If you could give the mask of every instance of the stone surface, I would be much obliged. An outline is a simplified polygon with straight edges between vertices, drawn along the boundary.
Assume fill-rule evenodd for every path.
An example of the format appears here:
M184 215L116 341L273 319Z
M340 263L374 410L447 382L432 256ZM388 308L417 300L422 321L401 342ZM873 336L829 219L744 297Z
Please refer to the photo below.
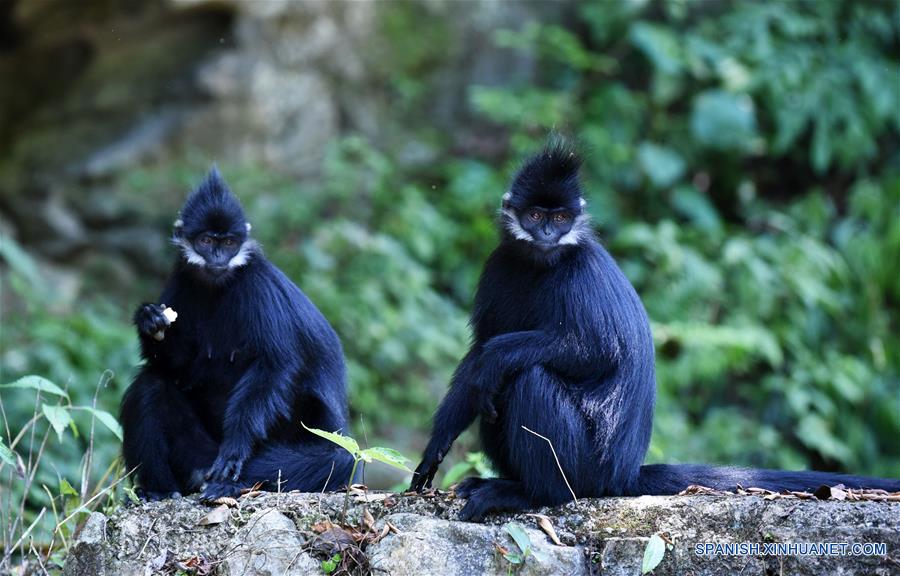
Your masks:
M107 517L101 513L93 512L89 516L79 532L77 539L71 549L70 555L66 563L66 569L74 574L99 574L104 572L104 563L109 552L106 534Z
M305 540L292 521L276 509L269 508L253 513L242 528L233 537L227 550L222 573L231 576L237 576L247 574L258 574L262 576L301 576L319 571L319 563L302 550Z
M510 536L499 527L453 521L406 513L385 516L384 522L389 522L399 530L399 534L390 533L386 538L370 546L367 552L373 569L378 572L399 576L415 576L425 574L439 574L443 576L468 576L474 574L504 574L510 565L498 554L496 544L515 551L515 545ZM533 556L528 558L515 574L535 576L558 574L575 574L586 573L585 556L581 548L555 546L540 529L528 528L526 532L542 561Z
M588 499L540 512L546 514L566 547L555 546L539 528L536 518L527 514L490 516L484 524L464 523L455 519L463 502L444 492L432 497L375 493L367 505L354 497L345 522L360 527L367 509L375 528L361 531L372 536L390 524L391 528L381 540L362 546L373 573L397 576L416 574L507 574L510 567L498 549L518 550L503 527L509 521L521 523L542 560L531 555L516 574L574 574L639 575L644 551L651 535L662 531L673 544L654 575L716 576L721 574L864 575L886 576L897 573L900 550L900 503L799 500L768 500L754 496L709 496ZM93 513L71 548L64 572L70 576L96 576L152 573L162 557L182 561L200 558L215 568L218 574L320 574L325 554L311 545L323 521L341 519L342 494L265 494L240 500L220 524L197 525L212 510L191 497L123 508L108 518ZM745 543L884 543L887 554L867 556L702 556L695 553L697 544Z

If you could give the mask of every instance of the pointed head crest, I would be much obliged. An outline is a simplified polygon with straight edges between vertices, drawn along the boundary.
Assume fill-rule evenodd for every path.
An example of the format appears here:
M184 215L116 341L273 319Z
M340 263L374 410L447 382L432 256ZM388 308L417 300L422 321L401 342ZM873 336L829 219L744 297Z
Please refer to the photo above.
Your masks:
M528 160L517 173L513 181L509 192L504 197L504 205L520 210L530 207L540 207L549 209L566 208L576 214L580 213L584 205L579 179L579 171L582 161L575 149L560 138L554 138L542 151Z
M249 224L246 220L242 206L236 196L232 193L217 167L213 166L205 178L190 194L181 210L180 217L176 223L176 234L191 238L203 232L211 232L221 234L230 234L244 238L249 231Z

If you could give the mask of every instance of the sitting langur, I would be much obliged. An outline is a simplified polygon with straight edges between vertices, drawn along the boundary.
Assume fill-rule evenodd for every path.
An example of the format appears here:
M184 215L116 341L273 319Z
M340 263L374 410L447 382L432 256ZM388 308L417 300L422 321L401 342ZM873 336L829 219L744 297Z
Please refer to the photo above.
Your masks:
M728 491L738 484L778 490L815 488L823 484L900 490L900 481L811 472L790 472L689 465L641 465L650 440L655 394L654 349L648 319L639 297L607 251L594 239L578 180L579 157L564 145L556 142L525 164L502 199L501 242L486 262L477 290L471 318L475 338L469 351L456 370L451 385L434 418L432 436L413 479L412 489L429 488L438 466L459 434L480 414L480 441L502 478L465 480L456 489L456 494L468 500L461 513L462 519L475 520L494 510L518 510L567 502L573 498L560 469L578 498L612 495L674 494L694 483ZM559 467L548 443L530 430L549 439L559 459Z
M328 322L297 286L265 258L258 244L249 237L250 226L239 203L215 168L188 198L175 225L173 241L181 253L158 302L141 305L134 315L145 363L122 400L121 419L124 431L123 452L128 469L135 468L142 495L151 500L199 490L206 480L205 499L237 495L241 489L261 482L265 489L316 491L346 483L353 464L348 452L305 431L301 424L334 432L346 428L345 369L340 341Z

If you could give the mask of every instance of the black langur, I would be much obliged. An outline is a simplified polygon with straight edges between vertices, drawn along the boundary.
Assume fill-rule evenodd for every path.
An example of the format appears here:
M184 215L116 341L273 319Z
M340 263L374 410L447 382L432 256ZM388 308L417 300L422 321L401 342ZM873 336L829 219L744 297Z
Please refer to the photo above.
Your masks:
M344 359L340 342L332 327L299 288L265 258L258 244L249 236L250 228L240 204L214 167L202 183L189 195L175 224L173 242L181 252L158 302L140 305L134 316L145 363L124 396L120 412L124 433L123 451L127 468L136 470L140 492L146 499L157 499L200 490L206 480L204 499L238 495L241 489L261 482L266 489L317 491L347 483L353 462L348 452L305 431L301 424L331 431L346 429L347 408ZM171 309L178 315L172 322Z
M791 472L694 465L641 465L650 441L655 395L654 347L648 319L640 299L609 253L595 240L577 177L581 161L573 150L558 140L527 162L513 180L510 190L503 196L501 212L501 242L486 263L477 288L471 320L475 339L453 376L451 386L434 417L432 434L410 488L420 491L430 486L438 467L459 434L479 415L482 446L502 477L495 479L469 478L456 488L457 495L468 499L459 516L465 520L478 520L491 511L513 511L568 502L573 497L560 470L560 466L577 497L657 494L675 494L693 483L730 491L738 484L778 490L814 488L824 484L900 490L900 481L815 472ZM549 438L559 459L559 467L547 442L531 432Z

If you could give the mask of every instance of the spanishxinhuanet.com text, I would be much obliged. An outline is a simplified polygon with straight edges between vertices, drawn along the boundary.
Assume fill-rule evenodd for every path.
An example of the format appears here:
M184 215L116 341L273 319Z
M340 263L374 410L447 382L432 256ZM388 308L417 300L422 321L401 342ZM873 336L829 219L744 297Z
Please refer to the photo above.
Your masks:
M695 555L700 556L884 556L887 552L885 543L813 542L787 543L767 543L741 542L739 543L697 543L694 548Z

